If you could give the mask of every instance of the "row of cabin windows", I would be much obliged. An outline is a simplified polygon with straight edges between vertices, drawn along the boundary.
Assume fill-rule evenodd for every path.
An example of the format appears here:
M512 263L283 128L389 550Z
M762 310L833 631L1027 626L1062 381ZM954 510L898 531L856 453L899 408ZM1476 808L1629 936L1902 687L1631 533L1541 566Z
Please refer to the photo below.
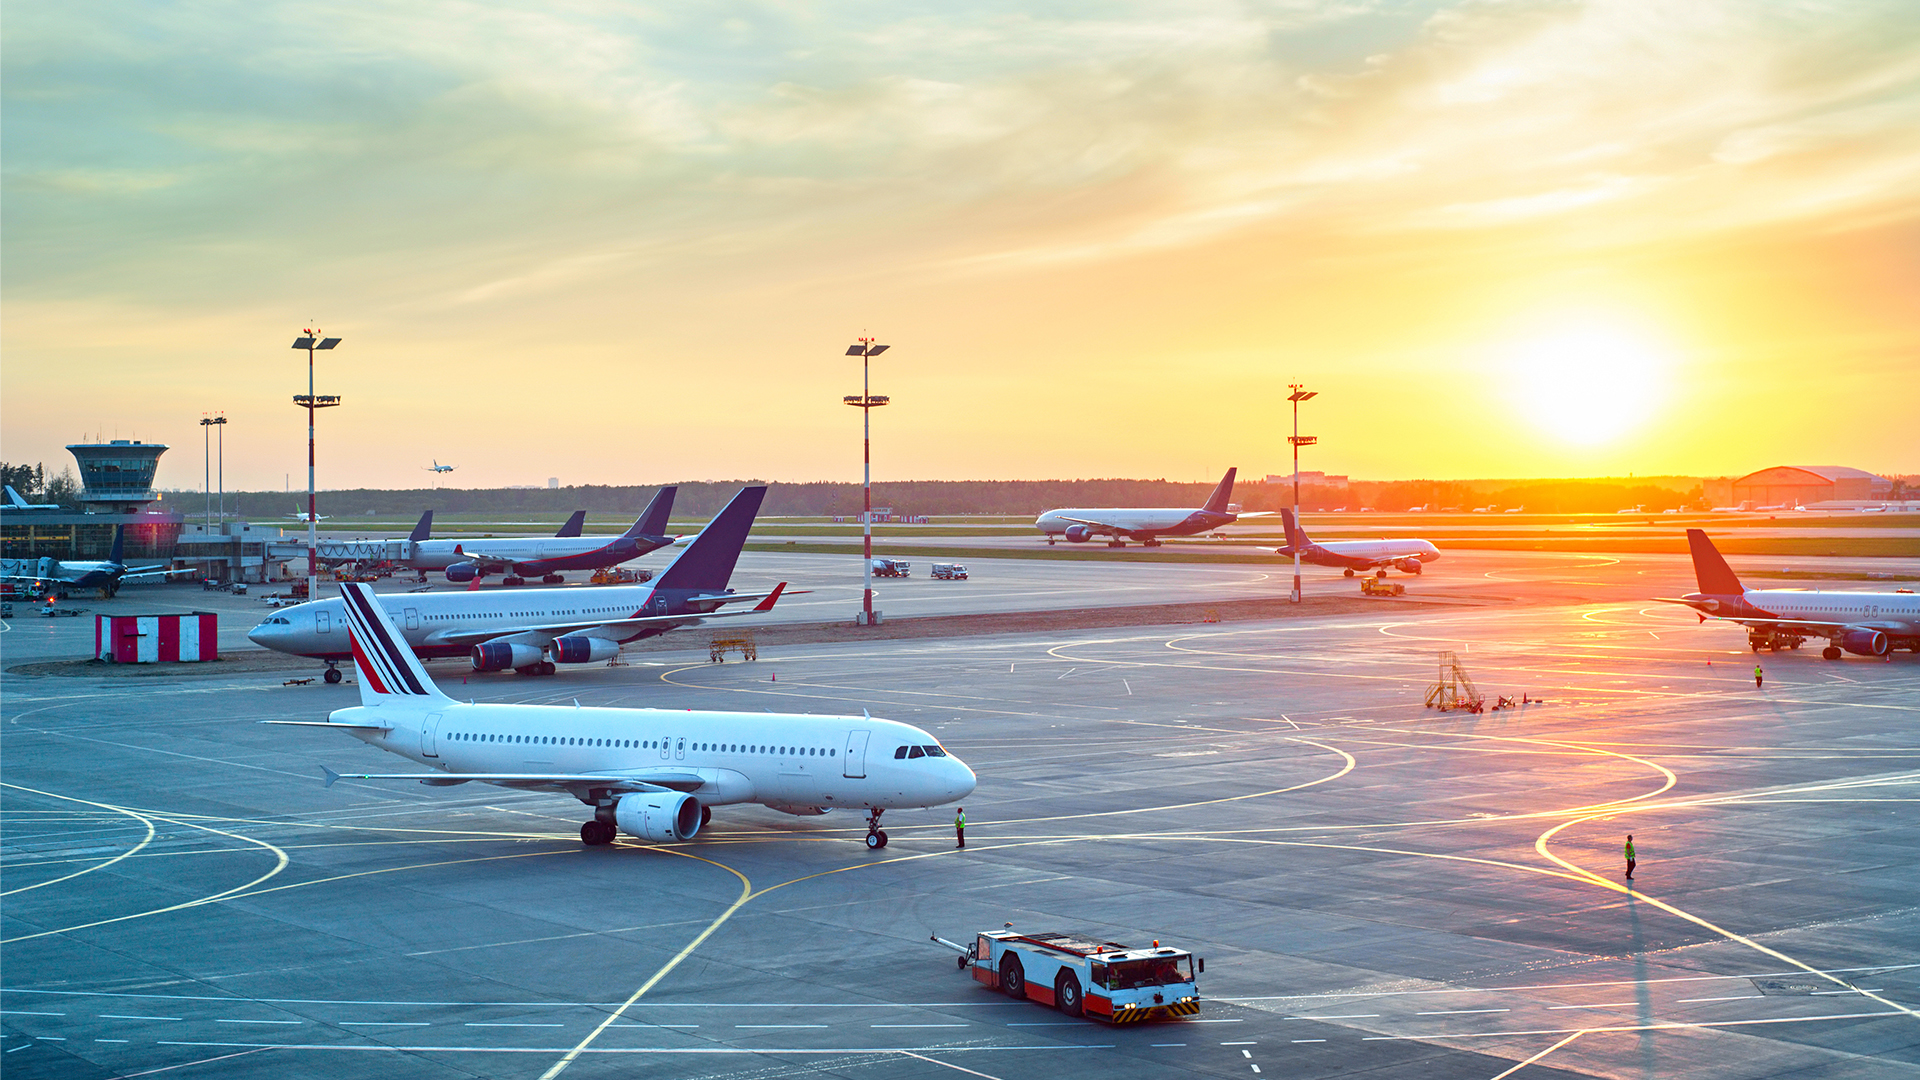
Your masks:
M929 757L943 757L948 756L943 748L937 745L916 746L897 747L893 755L894 759L903 759Z
M449 736L452 740L493 743L582 746L647 749L660 749L662 740L642 740L515 735L484 733L454 733ZM831 748L727 744L699 742L688 747L690 751L777 754L784 756L837 756L837 751Z

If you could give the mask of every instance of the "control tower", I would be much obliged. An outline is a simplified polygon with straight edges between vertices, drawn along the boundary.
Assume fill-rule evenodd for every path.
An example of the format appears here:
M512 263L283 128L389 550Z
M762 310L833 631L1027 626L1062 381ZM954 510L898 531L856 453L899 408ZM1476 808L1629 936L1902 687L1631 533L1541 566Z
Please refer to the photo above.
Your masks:
M158 459L169 447L165 445L126 440L113 440L106 443L70 444L66 447L77 459L83 489L80 499L87 513L134 513L160 497L152 490Z

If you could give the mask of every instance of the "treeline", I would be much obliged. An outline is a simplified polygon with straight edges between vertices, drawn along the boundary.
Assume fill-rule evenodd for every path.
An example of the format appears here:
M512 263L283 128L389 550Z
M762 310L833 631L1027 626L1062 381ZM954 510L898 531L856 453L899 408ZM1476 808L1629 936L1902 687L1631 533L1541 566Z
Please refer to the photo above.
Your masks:
M1677 477L1628 482L1607 480L1355 482L1347 489L1303 485L1301 503L1312 511L1339 507L1397 512L1419 505L1435 511L1492 505L1545 513L1608 513L1638 504L1651 511L1692 506L1703 492L1699 479ZM1089 479L1032 481L918 481L876 482L872 504L901 515L953 516L971 514L1030 516L1062 507L1200 507L1215 485L1161 480ZM553 489L359 489L321 492L320 511L325 516L407 518L430 508L439 513L561 516L583 508L599 519L637 516L658 489L653 486L580 485ZM862 488L856 483L772 483L762 515L798 517L856 516L862 507ZM708 518L750 480L680 482L673 513L680 518ZM267 522L305 509L305 493L228 492L228 512ZM1245 511L1275 510L1292 505L1292 485L1242 482L1232 497ZM197 496L174 494L170 510L192 512Z

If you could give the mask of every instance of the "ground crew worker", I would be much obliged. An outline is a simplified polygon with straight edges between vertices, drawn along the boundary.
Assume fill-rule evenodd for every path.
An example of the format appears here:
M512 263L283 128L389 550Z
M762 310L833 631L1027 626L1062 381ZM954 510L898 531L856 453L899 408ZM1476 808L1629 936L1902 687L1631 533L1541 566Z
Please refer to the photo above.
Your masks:
M1626 863L1626 872L1625 876L1627 880L1633 880L1633 873L1636 863L1635 850L1631 833L1626 838L1624 852Z
M1763 672L1760 665L1756 663L1754 674L1756 688L1761 688L1763 680Z
M965 844L964 833L967 821L964 808L960 807L956 811L954 822L956 833L956 848L964 848Z

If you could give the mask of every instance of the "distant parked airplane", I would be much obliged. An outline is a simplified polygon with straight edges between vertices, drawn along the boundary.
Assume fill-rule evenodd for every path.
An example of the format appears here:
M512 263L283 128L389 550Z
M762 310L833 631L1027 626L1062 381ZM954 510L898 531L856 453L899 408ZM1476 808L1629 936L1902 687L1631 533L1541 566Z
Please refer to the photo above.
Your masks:
M411 544L407 564L417 570L443 570L449 582L473 582L487 575L504 575L503 583L510 586L523 584L527 578L538 576L550 585L563 582L562 570L595 570L629 561L674 542L665 532L677 486L662 487L633 525L619 537L581 537L579 530L586 511L577 511L554 537L498 537L460 540L419 540Z
M450 473L458 467L454 465L440 465L435 458L433 464L428 467L422 467L424 471L430 471L440 474Z
M124 526L115 526L113 543L107 560L63 560L46 557L35 559L0 559L0 580L26 584L37 584L64 598L72 590L97 589L102 598L114 596L123 582L191 573L190 569L168 569L159 564L143 567L129 567L123 562Z
M1290 557L1298 552L1302 561L1310 564L1342 568L1348 577L1371 569L1384 578L1386 567L1390 566L1411 574L1421 574L1423 563L1438 559L1441 555L1432 543L1419 539L1399 539L1317 542L1311 540L1299 525L1291 509L1282 509L1281 513L1288 541L1287 546L1275 550L1277 554Z
M295 512L287 516L293 520L302 522L319 521L328 520L331 516L325 515L312 516L306 511L301 511L296 507Z
M63 508L57 504L30 504L10 485L5 485L5 491L8 501L7 509L18 511L57 511Z
M1899 647L1920 653L1920 596L1909 590L1878 592L1786 590L1752 590L1744 587L1702 529L1686 530L1699 591L1679 598L1655 597L1658 601L1688 605L1702 618L1736 622L1747 627L1752 650L1794 648L1810 637L1826 637L1830 643L1821 652L1826 660L1839 660L1844 652L1880 657Z
M1044 513L1034 522L1052 546L1062 536L1071 543L1083 543L1099 535L1109 536L1108 547L1124 547L1127 539L1140 540L1148 547L1160 546L1162 536L1186 536L1209 532L1244 518L1269 516L1269 512L1235 513L1228 509L1237 468L1229 468L1204 505L1200 509L1148 508L1055 509Z

